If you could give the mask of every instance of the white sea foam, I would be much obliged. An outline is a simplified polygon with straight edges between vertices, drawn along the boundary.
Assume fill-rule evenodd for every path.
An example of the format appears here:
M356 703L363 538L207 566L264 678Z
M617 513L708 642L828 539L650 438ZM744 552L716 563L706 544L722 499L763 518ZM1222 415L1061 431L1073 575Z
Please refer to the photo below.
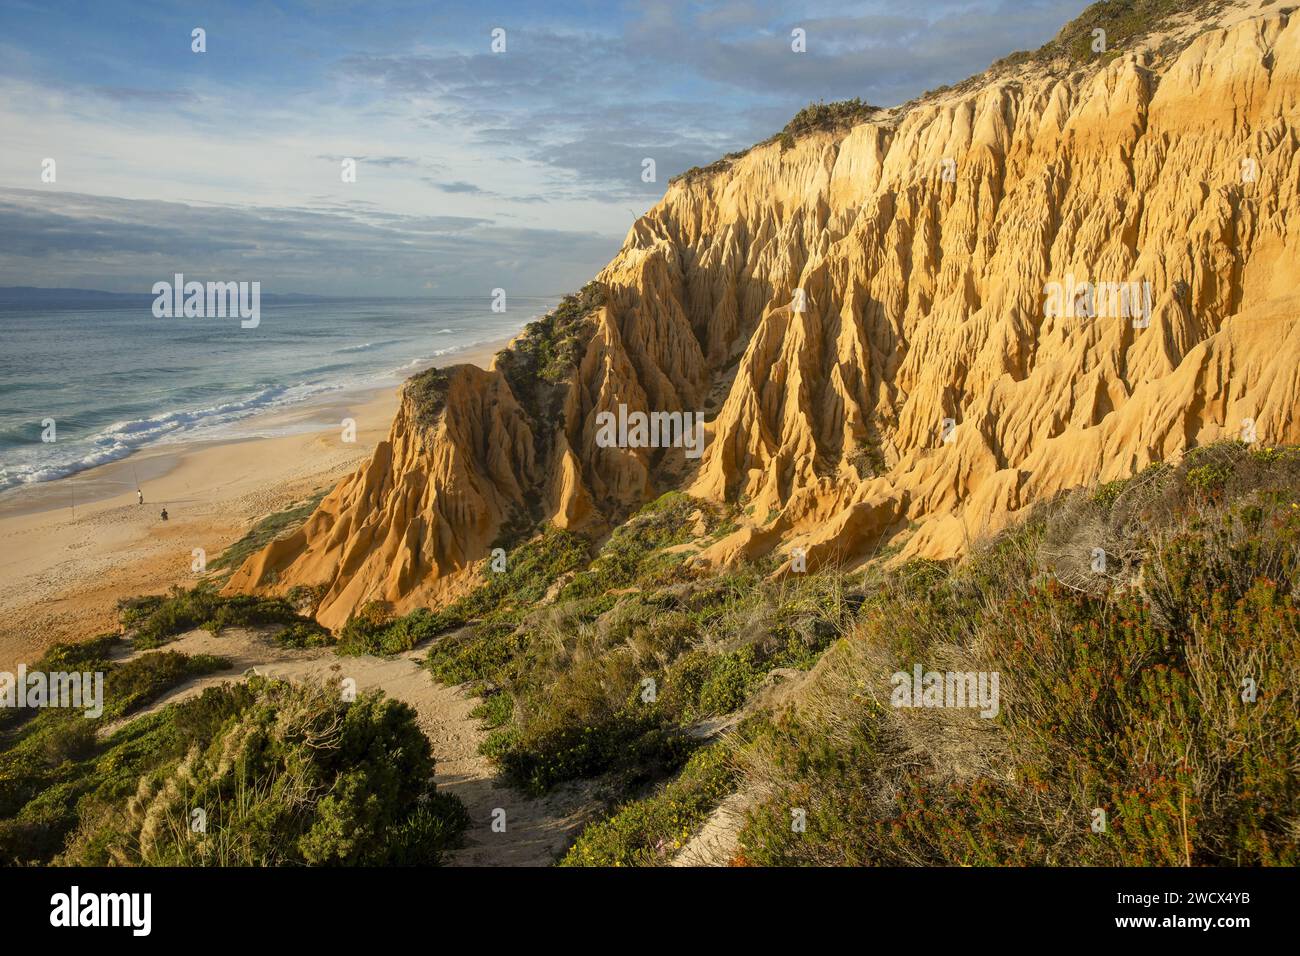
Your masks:
M261 412L298 403L324 393L339 390L341 385L304 383L296 386L271 385L246 398L201 408L180 410L141 419L115 422L61 455L58 444L41 445L40 463L0 465L0 490L23 484L30 484L57 479L124 458L138 448L147 444L193 440L218 436L223 428Z
M391 345L400 344L400 340L387 340L376 342L367 342L355 345L345 346L334 350L334 354L348 354L358 352L367 351L378 348L383 348Z
M157 319L146 310L89 305L72 312L38 309L21 313L26 324L18 324L15 354L46 355L50 341L58 342L57 356L0 374L0 391L23 392L22 401L0 408L0 490L54 480L124 458L146 445L243 437L321 425L309 408L327 395L393 386L421 370L491 341L508 339L526 321L522 315L488 316L485 303L385 303L284 303L265 313L256 339L186 325L159 337ZM57 442L43 442L46 418L57 421ZM306 414L276 415L275 411L299 405ZM65 374L65 367L79 370L74 379ZM445 348L431 348L432 342L448 342ZM256 385L276 381L298 384Z

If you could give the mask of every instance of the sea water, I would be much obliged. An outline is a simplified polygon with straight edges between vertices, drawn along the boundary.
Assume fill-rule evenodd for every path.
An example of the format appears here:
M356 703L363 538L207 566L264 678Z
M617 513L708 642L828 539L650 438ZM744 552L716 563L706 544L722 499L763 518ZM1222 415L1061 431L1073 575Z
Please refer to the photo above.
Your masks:
M39 304L12 299L0 303L0 490L57 479L125 456L148 444L225 438L257 433L258 419L271 411L400 382L424 367L454 362L456 354L510 337L558 303L558 298L509 298L505 312L494 312L490 297L422 299L335 299L263 298L259 326L247 330L231 318L155 318L150 297L81 295L63 304L42 295Z

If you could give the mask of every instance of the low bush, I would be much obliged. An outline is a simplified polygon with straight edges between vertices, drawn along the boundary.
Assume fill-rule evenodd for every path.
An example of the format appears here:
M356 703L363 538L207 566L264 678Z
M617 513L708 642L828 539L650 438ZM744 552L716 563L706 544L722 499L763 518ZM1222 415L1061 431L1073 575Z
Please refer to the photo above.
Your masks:
M232 571L240 567L246 559L264 548L272 541L295 531L303 525L320 504L327 492L323 489L315 492L310 498L262 518L240 539L234 543L208 564L208 571Z
M65 840L81 819L82 801L98 799L95 795L118 798L133 792L142 773L158 761L177 756L172 718L158 714L136 718L101 740L105 726L139 711L185 681L230 667L229 661L207 655L190 657L172 652L149 652L119 663L109 658L120 637L110 635L86 643L54 645L30 670L103 673L103 711L99 717L87 717L87 709L47 708L8 712L0 740L0 863L47 862L64 847ZM169 715L176 711L171 706L163 712Z
M409 706L372 692L345 703L334 688L323 685L295 685L254 676L245 684L210 688L199 699L171 707L165 717L169 745L155 761L136 764L137 785L125 800L119 790L95 790L79 804L80 825L58 862L70 865L404 865L437 863L467 824L460 801L434 791L431 749Z
M774 667L809 667L852 617L843 577L830 572L788 582L767 581L765 568L743 566L706 577L683 569L679 545L710 537L725 518L721 510L674 491L648 504L612 534L588 563L587 551L554 529L511 562L511 574L497 575L500 590L491 589L493 574L478 592L437 615L464 625L434 642L427 657L430 671L439 682L468 683L491 698L492 733L485 750L515 782L535 793L565 780L604 775L616 790L628 792L677 769L701 741L686 730L691 723L741 709Z
M226 627L262 627L274 625L299 625L301 630L314 626L314 622L300 614L288 598L245 595L221 596L207 582L188 590L174 585L167 595L156 595L122 600L118 605L120 622L138 650L158 647L180 634L200 627L218 635Z
M561 866L650 866L667 864L687 842L712 811L733 789L736 777L728 745L720 743L696 751L684 765L679 775L647 797L630 801L619 808L607 819L587 827L561 860Z
M1300 613L1296 596L1300 556L1300 462L1294 449L1250 449L1228 442L1198 450L1176 465L1155 467L1134 478L1051 502L955 567L929 566L893 574L869 600L859 628L831 651L815 687L798 709L739 754L745 789L761 796L741 835L741 862L780 865L1296 865L1300 780L1288 769L1300 744L1293 703L1300 690ZM969 709L891 707L891 674L924 668L1000 675L1000 711L985 720ZM1098 541L1130 561L1119 575L1098 564L1093 587L1073 586L1057 575L1070 549L1090 555ZM806 832L791 831L791 807L805 810Z

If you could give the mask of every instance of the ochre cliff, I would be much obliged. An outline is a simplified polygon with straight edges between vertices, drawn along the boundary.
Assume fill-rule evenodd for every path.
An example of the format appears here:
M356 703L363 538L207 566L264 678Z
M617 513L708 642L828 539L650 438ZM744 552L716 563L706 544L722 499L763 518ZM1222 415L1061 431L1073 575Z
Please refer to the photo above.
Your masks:
M1117 478L1206 442L1241 435L1265 443L1300 441L1299 241L1289 217L1300 212L1300 165L1296 129L1300 91L1300 18L1245 2L1182 31L1180 43L1158 35L1115 58L1082 64L1032 60L844 127L803 132L679 179L633 228L620 252L598 277L602 299L584 312L573 358L559 379L522 392L508 352L488 371L463 366L445 370L445 402L427 426L409 389L392 431L368 464L330 493L303 529L249 559L228 585L232 591L324 585L319 620L336 628L365 600L387 600L399 611L451 594L512 521L542 520L599 534L669 487L740 506L739 529L695 556L700 564L804 548L809 563L861 561L892 541L904 555L952 556L1036 501L1072 486ZM672 451L599 447L596 415L622 405L631 410L704 412L707 443L699 461ZM1095 296L1092 314L1050 315L1048 289L1071 281L1149 289L1150 316L1135 322Z

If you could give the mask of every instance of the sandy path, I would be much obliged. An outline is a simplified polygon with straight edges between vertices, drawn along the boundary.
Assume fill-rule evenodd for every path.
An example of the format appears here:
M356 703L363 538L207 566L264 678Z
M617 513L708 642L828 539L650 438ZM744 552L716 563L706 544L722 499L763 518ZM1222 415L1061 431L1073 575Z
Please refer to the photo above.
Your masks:
M739 847L739 834L744 822L745 813L755 802L751 795L743 792L730 794L712 813L701 827L671 861L671 865L677 867L700 867L727 866L734 857Z
M709 815L704 822L672 859L669 865L679 867L713 867L730 865L740 849L739 840L746 814L758 802L755 794L742 789L728 795ZM777 668L770 673L744 708L727 716L698 722L691 730L698 736L716 739L739 727L745 718L761 710L773 712L794 706L812 685L817 667L807 672L792 668Z
M218 654L232 660L231 670L187 682L151 705L142 714L201 693L203 689L240 677L249 667L264 675L295 680L318 678L355 680L358 692L378 688L415 708L421 729L430 740L437 763L435 780L440 788L459 797L467 806L471 821L464 846L451 857L452 866L546 866L555 861L597 809L588 784L560 786L542 798L532 799L506 786L477 749L486 735L470 712L479 701L459 688L436 684L420 666L426 648L420 648L392 658L335 656L329 649L293 650L278 647L261 635L240 629L231 629L216 637L205 631L195 630L166 645L166 649L188 654ZM492 825L495 810L505 810L505 832L493 832Z

